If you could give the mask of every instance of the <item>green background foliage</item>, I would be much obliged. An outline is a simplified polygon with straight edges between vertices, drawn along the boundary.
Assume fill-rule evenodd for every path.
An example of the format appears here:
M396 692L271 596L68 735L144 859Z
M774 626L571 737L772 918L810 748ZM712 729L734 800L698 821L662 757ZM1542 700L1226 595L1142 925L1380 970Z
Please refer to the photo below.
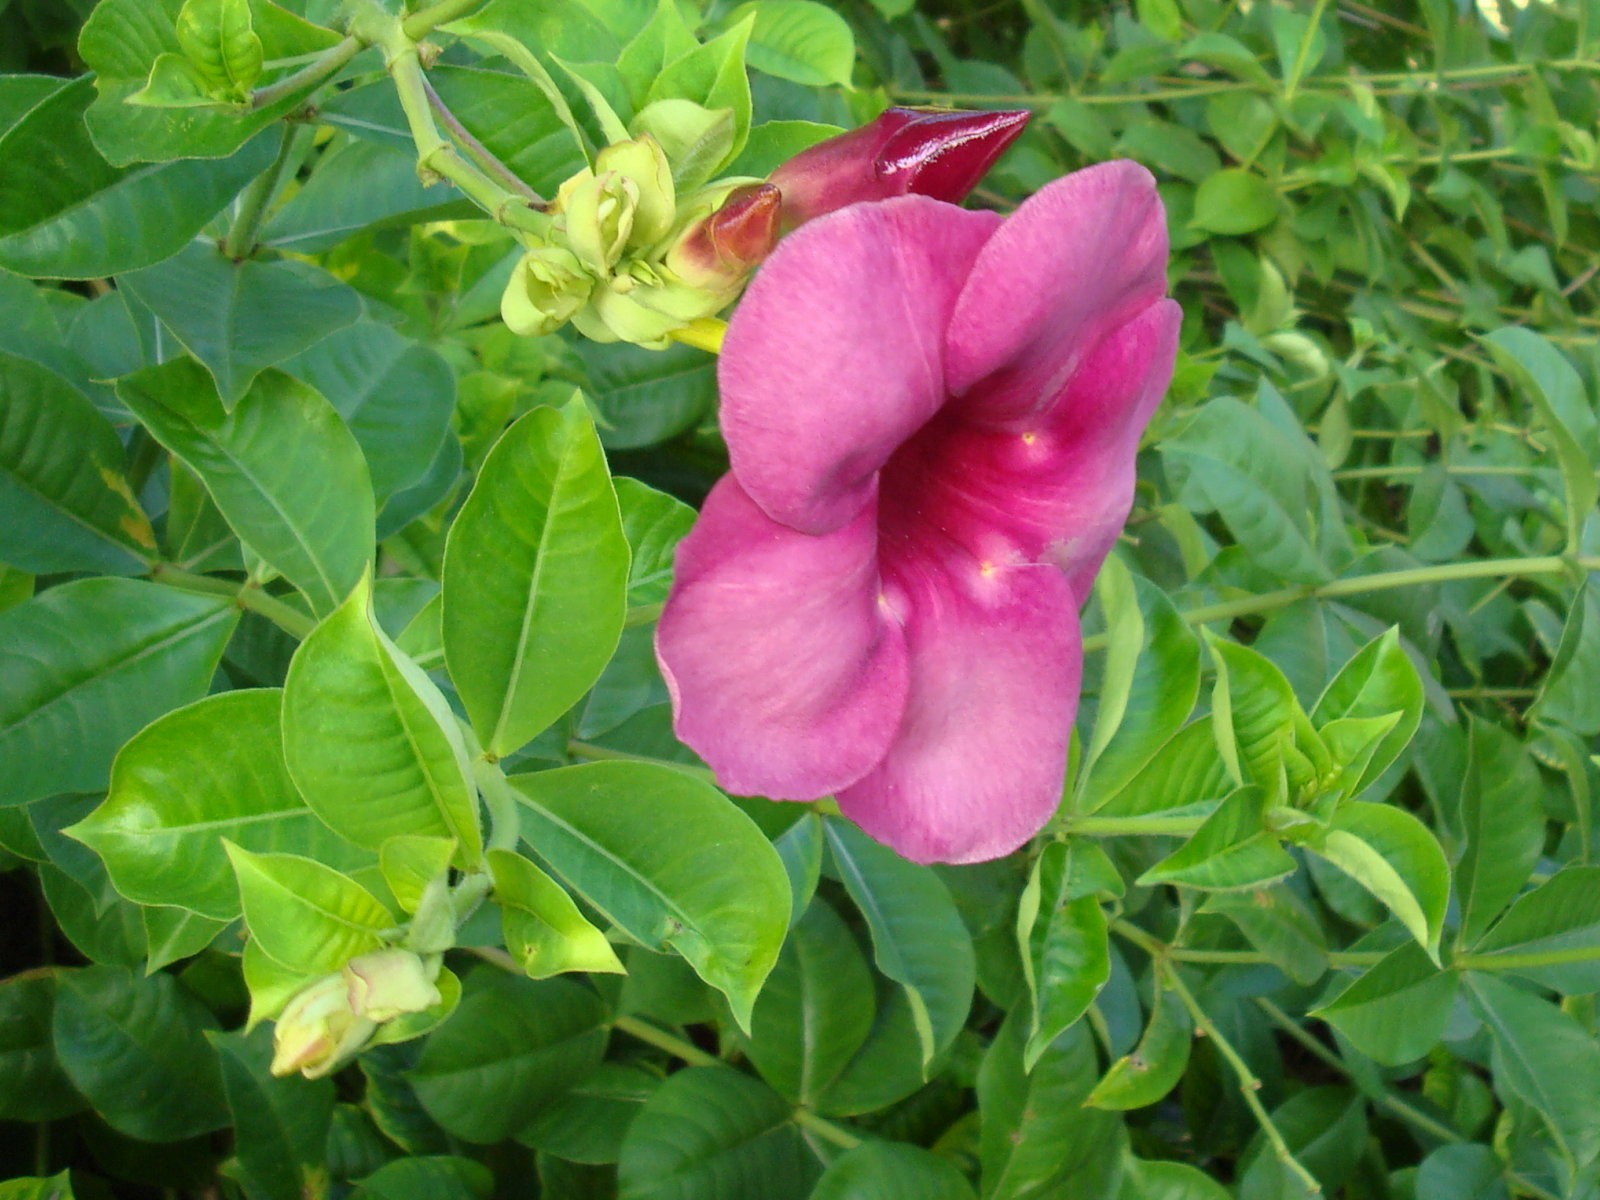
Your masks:
M1594 1L854 0L452 0L348 20L333 0L0 0L0 1198L207 1195L237 1200L608 1200L1267 1200L1323 1194L1365 1200L1600 1196L1600 837L1594 816L1600 718L1600 313L1600 5ZM679 540L728 459L715 425L715 360L705 352L510 335L498 299L522 251L509 228L658 100L728 114L677 182L766 172L796 151L893 103L1030 108L1034 121L971 201L1004 211L1064 172L1114 156L1148 165L1165 201L1184 330L1173 387L1144 440L1134 513L1085 610L1085 692L1061 810L1040 840L1007 860L956 869L908 864L821 805L727 798L677 740L651 642ZM437 1002L381 1025L372 1045L330 1078L273 1077L270 1019L349 957L400 945L439 967ZM422 37L445 150L419 175L423 63L388 67L364 28Z

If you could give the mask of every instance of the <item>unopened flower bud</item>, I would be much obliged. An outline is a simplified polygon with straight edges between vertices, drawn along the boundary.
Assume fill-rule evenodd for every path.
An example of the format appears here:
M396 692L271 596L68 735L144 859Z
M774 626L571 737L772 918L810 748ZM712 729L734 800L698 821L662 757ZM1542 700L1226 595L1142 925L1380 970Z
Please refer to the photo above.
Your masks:
M599 151L596 160L596 171L601 177L613 173L632 182L635 195L631 229L625 245L635 248L648 247L663 238L673 225L676 211L676 196L671 167L661 145L656 138L647 133L634 140L612 144Z
M564 183L558 193L557 204L561 213L568 244L584 265L597 274L607 274L621 257L632 233L639 194L638 186L631 178L616 171L597 175L586 170Z
M274 1076L286 1076L298 1072L309 1078L319 1078L338 1068L365 1045L377 1027L377 1022L356 1012L350 1003L350 985L342 971L318 978L292 998L278 1019L275 1032L275 1050L270 1069Z
M1020 133L1031 115L1025 110L970 112L890 108L869 124L815 145L776 169L769 179L782 191L784 225L786 229L850 204L916 193L951 202L961 201Z
M389 949L371 952L352 959L345 966L343 974L348 986L349 1007L357 1014L379 1024L407 1013L421 1012L441 1002L441 994L432 979L438 968L431 972L418 954L402 949Z
M710 109L687 99L672 97L653 101L638 112L630 126L635 133L652 135L661 146L671 165L673 178L680 192L693 190L708 181L729 157L734 145L736 133L733 110L729 108Z
M531 249L517 265L502 296L501 309L503 321L512 332L522 336L535 336L550 333L569 319L587 301L595 283L594 278L572 252L556 246L540 246Z
M770 253L778 238L782 194L774 184L764 183L734 189L720 208L685 231L666 256L665 265L679 279L692 287L731 292L741 286L748 273Z

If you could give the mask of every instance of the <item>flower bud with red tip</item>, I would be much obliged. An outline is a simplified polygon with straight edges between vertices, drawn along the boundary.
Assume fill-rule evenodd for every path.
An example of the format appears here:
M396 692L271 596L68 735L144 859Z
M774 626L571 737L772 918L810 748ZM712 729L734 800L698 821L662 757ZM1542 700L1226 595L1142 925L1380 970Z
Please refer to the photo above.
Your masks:
M771 182L737 188L717 210L688 229L667 254L666 265L681 281L700 288L738 287L752 268L765 259L778 239L781 193Z
M1031 114L1025 110L967 112L891 108L867 125L817 144L779 167L769 178L781 191L784 230L853 203L917 193L953 203L961 201L1022 131Z

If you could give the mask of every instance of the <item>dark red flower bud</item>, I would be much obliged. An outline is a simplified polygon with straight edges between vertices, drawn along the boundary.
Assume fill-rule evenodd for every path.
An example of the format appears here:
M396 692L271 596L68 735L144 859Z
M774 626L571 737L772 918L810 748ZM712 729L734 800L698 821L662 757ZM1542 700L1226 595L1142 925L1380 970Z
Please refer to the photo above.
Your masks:
M746 274L770 253L778 238L781 192L772 183L761 183L735 189L719 209L689 229L667 255L667 266L686 282L699 286L715 286L741 282Z

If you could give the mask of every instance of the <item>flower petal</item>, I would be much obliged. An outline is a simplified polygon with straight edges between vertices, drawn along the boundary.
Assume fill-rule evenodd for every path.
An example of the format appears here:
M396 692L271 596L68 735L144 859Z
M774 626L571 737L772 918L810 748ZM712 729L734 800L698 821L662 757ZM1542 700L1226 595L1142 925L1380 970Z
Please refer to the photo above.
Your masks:
M1171 379L1181 309L1173 301L1159 301L1113 332L1082 361L1036 427L1019 432L976 425L947 409L921 430L890 461L881 475L880 509L884 543L891 548L929 526L964 548L972 560L997 564L1052 564L1066 571L1080 602L1126 519L1133 498L1136 453L1140 436Z
M751 498L773 519L808 534L837 530L856 517L870 500L874 475L898 445L933 415L945 400L942 336L955 299L977 252L1001 219L993 213L970 212L918 196L847 208L808 224L783 241L757 274L730 322L719 365L721 420L735 474Z
M893 736L904 708L907 670L902 633L880 602L875 505L869 502L853 521L822 537L799 534L770 520L730 475L712 490L693 530L678 549L675 584L657 629L657 654L674 707L676 733L713 768L720 784L734 792L780 799L817 799L859 778L880 759Z
M992 859L1013 851L1041 829L1059 804L1081 673L1081 646L1076 601L1063 575L1050 567L999 567L987 576L951 561L947 569L892 570L891 602L905 610L911 679L905 717L881 764L837 795L841 811L870 835L913 861L963 863Z
M959 407L969 416L1006 427L1036 421L1041 408L1057 395L1080 361L1111 332L1164 295L1168 247L1164 213L1150 173L1134 162L1118 161L1083 169L1048 185L1021 205L982 249L954 310L947 340L947 380L952 395L961 396L981 383L980 391Z

